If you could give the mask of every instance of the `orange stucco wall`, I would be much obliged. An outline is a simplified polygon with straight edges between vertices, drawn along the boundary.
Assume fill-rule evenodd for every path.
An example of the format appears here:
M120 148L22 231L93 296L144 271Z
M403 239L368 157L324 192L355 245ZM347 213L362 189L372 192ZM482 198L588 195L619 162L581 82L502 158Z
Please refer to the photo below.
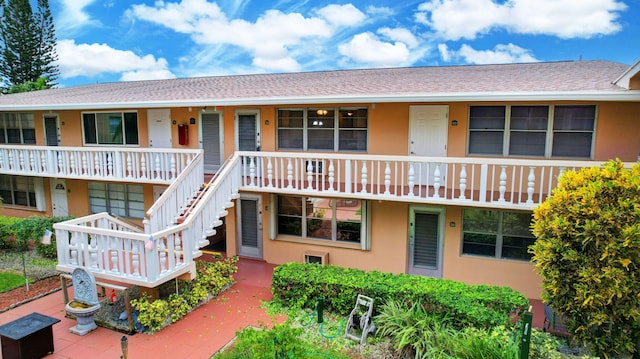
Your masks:
M268 203L270 196L266 195L262 197L263 207L263 259L269 263L280 264L293 261L302 261L305 252L329 252L329 264L366 270L377 270L395 273L406 273L408 269L408 222L410 207L408 203L370 201L371 221L371 248L367 251L351 248L342 248L325 245L320 240L305 240L283 237L279 237L275 240L269 239L269 227L275 223L269 223ZM461 254L462 208L450 206L445 208L443 259L443 278L455 280L471 284L483 284L508 286L522 292L529 298L539 298L541 294L541 279L536 273L533 264L529 262L472 256ZM236 211L227 216L227 246L232 249L232 253L237 253L237 233L231 229L236 220Z

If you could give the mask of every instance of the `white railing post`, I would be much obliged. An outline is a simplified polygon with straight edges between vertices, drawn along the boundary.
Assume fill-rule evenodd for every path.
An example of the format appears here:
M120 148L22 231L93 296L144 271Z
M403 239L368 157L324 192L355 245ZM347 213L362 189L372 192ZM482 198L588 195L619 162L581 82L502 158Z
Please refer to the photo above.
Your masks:
M505 197L507 180L506 167L508 166L502 165L500 174L499 179L499 197L498 202L505 202Z
M328 174L328 180L329 186L328 190L332 192L336 190L334 188L335 172L334 163L333 159L330 159L329 161Z
M406 194L410 197L414 196L415 176L414 162L410 162L409 164L408 177L408 194Z
M441 184L440 182L441 180L440 163L436 163L435 166L436 166L434 172L434 186L433 184L434 189L434 193L433 197L436 198L440 198L439 191ZM445 198L446 196L446 187L445 189Z
M529 174L527 180L527 198L526 203L528 204L532 204L533 202L532 198L533 198L534 189L535 183L535 176L534 171L535 167L530 165L530 169Z
M488 177L488 166L486 163L482 163L480 167L480 175L479 196L479 202L483 203L486 202L487 189Z
M467 198L465 193L467 185L467 179L466 164L461 164L460 179L460 183L459 188L460 186L460 192L459 199L463 200Z
M384 194L386 195L390 195L391 175L390 161L385 161L384 180L385 189Z

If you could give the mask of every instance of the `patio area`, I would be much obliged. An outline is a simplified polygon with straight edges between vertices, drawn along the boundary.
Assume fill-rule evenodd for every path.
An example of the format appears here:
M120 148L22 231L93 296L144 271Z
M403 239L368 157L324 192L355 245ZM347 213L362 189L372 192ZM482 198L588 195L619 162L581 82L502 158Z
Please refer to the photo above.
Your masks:
M269 324L274 320L268 317L265 309L261 308L261 301L271 300L270 285L274 266L265 262L242 258L238 263L239 270L235 275L237 283L216 299L198 308L179 321L152 335L142 334L128 336L128 358L174 358L207 359L230 341L234 337L236 332L248 326L258 326L262 323ZM68 329L76 325L76 321L65 317L64 302L62 292L59 291L0 314L0 325L4 324L31 313L36 312L62 320L53 326L54 353L45 357L53 359L77 359L81 358L102 359L112 359L121 357L120 340L124 334L100 327L84 336L73 335ZM538 300L531 300L534 314L533 327L542 328L544 315L542 303Z

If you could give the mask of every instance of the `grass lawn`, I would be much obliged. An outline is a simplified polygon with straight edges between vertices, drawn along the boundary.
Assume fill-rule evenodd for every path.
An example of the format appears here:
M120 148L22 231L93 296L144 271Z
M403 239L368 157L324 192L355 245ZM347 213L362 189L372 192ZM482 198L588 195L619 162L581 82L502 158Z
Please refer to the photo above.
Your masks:
M21 275L16 273L10 272L0 272L0 293L2 293L21 286L25 285L25 278Z

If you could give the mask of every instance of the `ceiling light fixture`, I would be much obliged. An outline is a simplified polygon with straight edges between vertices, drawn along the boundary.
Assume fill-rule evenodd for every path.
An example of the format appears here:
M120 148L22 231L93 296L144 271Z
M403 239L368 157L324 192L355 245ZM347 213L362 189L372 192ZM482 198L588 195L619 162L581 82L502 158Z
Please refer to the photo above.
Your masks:
M320 109L316 111L317 114L321 116L327 115L328 114L328 110L324 109Z

